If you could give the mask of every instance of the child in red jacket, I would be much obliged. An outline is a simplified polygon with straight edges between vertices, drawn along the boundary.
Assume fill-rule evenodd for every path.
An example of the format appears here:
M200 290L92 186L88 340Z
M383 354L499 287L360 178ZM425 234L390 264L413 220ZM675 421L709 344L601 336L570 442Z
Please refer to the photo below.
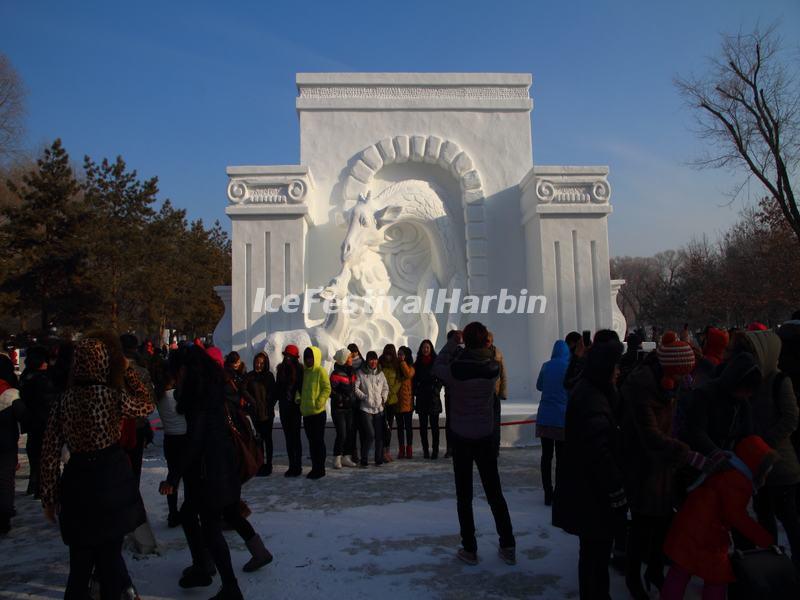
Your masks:
M751 497L762 484L778 457L761 438L753 435L745 438L736 445L735 454L729 457L730 468L713 475L692 491L674 519L664 546L665 553L673 562L661 591L662 600L682 599L689 581L694 574L704 580L703 600L725 599L727 584L735 580L729 558L730 532L733 527L759 547L768 547L776 542L771 535L749 516L747 507Z

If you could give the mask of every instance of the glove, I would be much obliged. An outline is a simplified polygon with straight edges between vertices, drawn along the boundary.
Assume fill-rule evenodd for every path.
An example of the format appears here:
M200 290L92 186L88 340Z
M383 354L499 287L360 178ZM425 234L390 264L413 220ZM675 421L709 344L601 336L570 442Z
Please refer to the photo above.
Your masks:
M716 450L707 459L703 472L707 474L711 474L732 468L732 466L729 461L727 453L721 450Z
M689 451L687 459L687 464L697 470L705 472L706 465L708 461L705 456L698 452L693 451Z
M627 500L625 494L625 490L621 488L609 494L609 500L612 510L622 512L627 510Z

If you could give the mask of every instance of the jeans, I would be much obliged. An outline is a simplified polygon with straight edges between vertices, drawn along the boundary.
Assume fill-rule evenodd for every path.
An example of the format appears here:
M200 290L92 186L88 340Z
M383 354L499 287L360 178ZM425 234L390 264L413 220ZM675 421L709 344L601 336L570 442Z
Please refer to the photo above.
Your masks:
M384 416L383 412L375 414L371 414L364 412L359 412L360 419L361 449L360 465L368 465L370 445L375 444L374 453L375 465L383 464L383 432L385 425Z
M257 534L249 522L241 513L239 503L237 502L228 506L223 509L222 515L226 523L232 527L242 539L246 542L253 538Z
M671 515L661 516L645 515L631 512L632 524L627 543L626 570L626 577L632 580L639 580L642 562L647 563L647 573L652 574L651 581L656 582L661 581L666 560L662 549L671 524Z
M470 440L451 434L458 517L463 548L469 552L475 552L477 548L472 502L473 498L473 462L477 466L485 494L493 515L499 539L499 545L503 548L515 546L515 540L507 504L502 492L496 457L491 436L478 440Z
M431 435L431 456L438 457L439 445L439 414L419 413L420 431L420 437L424 455L427 456L429 452L428 435L428 425L430 425Z
M325 428L327 420L327 413L324 411L318 414L303 417L303 424L309 444L312 466L312 472L325 474L326 445L325 447Z
M95 547L78 547L73 545L69 546L70 569L64 596L65 600L85 600L92 573L100 585L101 600L119 600L124 586L127 580L127 571L121 568L122 560L122 538L118 538Z
M609 563L613 542L613 538L603 539L591 539L580 535L579 540L579 599L584 600L610 600L609 588L610 584L609 571Z
M261 439L263 451L264 451L264 465L271 470L273 457L273 445L272 434L274 422L274 415L266 420L255 423L255 427Z
M302 469L301 414L298 406L293 403L284 403L282 402L280 406L280 414L281 424L284 434L289 465L289 471L300 473Z
M43 432L28 432L28 436L26 444L26 451L29 462L29 481L26 493L31 494L38 498L40 491L40 462L44 436Z
M353 414L351 409L344 409L332 408L332 418L336 431L333 452L334 456L351 455L354 435L353 420Z
M753 505L759 522L771 535L777 539L777 526L776 519L782 523L788 539L793 560L796 564L800 564L800 523L798 516L796 501L797 485L766 485L755 496Z
M495 450L497 456L499 456L501 433L501 399L495 394L493 403L494 421L493 442Z
M132 469L137 482L137 486L140 486L143 457L143 453L148 434L147 428L139 425L136 426L136 446L126 452L130 460Z
M413 419L413 412L407 412L405 413L397 413L397 420L398 442L400 448L406 445L411 446L413 445L413 429L412 425Z
M229 548L222 532L221 515L214 511L199 510L199 505L191 497L191 491L181 508L181 522L194 565L201 567L205 565L209 553L219 573L222 584L231 584L236 582L232 566Z
M389 451L391 446L392 430L394 423L396 412L396 405L386 405L384 411L385 423L383 437L383 447L385 451Z
M448 454L451 450L452 445L451 441L450 420L450 399L446 389L445 390L445 398L444 402L445 406L445 429L446 447L446 451Z
M359 452L358 454L357 444L361 436L361 410L357 407L352 408L353 433L351 437L351 442L349 446L345 448L344 454L350 455L354 462L358 462Z
M168 469L173 471L179 468L187 441L187 435L171 435L165 434L163 444L164 455L167 463ZM178 512L177 504L178 496L177 484L173 493L167 496L168 507L170 515L174 514Z
M542 482L544 490L553 491L552 462L554 454L556 458L556 471L557 471L561 453L563 449L564 442L542 437L541 439L542 451L540 466ZM557 474L555 480L558 481Z

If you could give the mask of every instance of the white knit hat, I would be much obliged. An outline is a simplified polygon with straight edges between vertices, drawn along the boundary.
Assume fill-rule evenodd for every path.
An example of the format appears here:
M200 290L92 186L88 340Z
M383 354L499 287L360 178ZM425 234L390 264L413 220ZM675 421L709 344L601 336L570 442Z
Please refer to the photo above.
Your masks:
M344 365L350 355L350 350L343 348L336 351L334 355L334 359L335 363L340 365Z

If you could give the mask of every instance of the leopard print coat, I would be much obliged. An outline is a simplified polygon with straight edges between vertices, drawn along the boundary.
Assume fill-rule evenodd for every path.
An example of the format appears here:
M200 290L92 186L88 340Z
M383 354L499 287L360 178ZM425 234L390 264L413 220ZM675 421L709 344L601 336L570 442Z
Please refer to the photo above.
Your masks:
M110 356L104 344L98 339L88 338L76 343L71 376L75 380L83 383L71 385L63 395L52 406L44 439L41 460L41 493L43 506L55 506L58 500L57 483L62 448L65 444L72 453L83 453L101 450L119 442L121 422L125 417L145 417L153 411L152 393L131 367L126 370L124 390L120 392L107 385L110 368Z

